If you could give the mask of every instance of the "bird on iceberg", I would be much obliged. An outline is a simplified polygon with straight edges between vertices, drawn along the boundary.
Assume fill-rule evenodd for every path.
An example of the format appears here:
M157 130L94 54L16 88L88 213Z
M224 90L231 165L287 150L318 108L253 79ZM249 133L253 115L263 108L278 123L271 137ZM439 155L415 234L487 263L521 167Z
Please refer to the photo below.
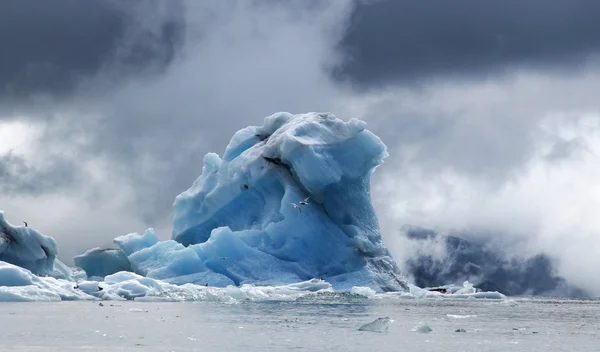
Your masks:
M304 199L304 200L299 202L299 204L304 205L308 205L308 202L310 198L310 196Z
M291 205L301 213L302 213L302 209L298 205L294 203L290 203Z
M27 226L28 228L28 223L24 221L23 222L26 228Z

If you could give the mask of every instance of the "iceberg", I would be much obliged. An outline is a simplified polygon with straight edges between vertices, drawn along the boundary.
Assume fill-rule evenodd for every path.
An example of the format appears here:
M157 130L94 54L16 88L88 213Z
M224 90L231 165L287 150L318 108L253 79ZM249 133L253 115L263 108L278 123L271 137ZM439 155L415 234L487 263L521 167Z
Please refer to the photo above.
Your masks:
M29 270L6 262L0 261L0 301L7 302L52 301L75 300L87 300L95 298L75 288L73 282L63 279L57 279L53 277L40 277L36 275Z
M41 276L52 275L54 272L54 264L58 253L56 241L51 237L42 234L38 231L32 228L25 226L15 226L9 223L5 217L4 212L0 211L0 261L12 264L29 270L33 273Z
M114 274L121 271L131 271L131 265L126 255L119 249L113 249L93 248L80 255L74 257L73 259L76 266L83 269L88 277L98 277L102 278L108 275Z
M235 133L221 157L214 153L205 155L202 173L189 189L175 198L172 240L159 241L153 231L119 237L115 241L121 250L110 255L88 252L78 258L79 263L90 262L88 276L98 273L98 267L125 265L125 255L135 274L179 285L188 283L222 287L230 285L286 285L315 279L325 279L336 290L350 290L356 286L371 288L377 292L408 291L407 283L382 241L376 216L370 200L370 175L387 155L386 147L379 138L367 130L364 122L355 119L345 122L328 113L312 113L297 115L278 113L265 118L263 125L247 127Z
M200 286L191 284L179 285L168 284L162 281L145 277L129 272L121 272L106 276L103 281L85 280L78 283L69 280L59 279L52 277L39 277L28 270L15 265L0 261L0 302L50 302L80 300L112 300L165 301L173 302L188 301L209 301L231 303L253 300L294 300L306 295L333 292L331 285L323 281L315 279L305 282L279 286L260 287L252 285L243 285L239 287L230 286L221 288Z

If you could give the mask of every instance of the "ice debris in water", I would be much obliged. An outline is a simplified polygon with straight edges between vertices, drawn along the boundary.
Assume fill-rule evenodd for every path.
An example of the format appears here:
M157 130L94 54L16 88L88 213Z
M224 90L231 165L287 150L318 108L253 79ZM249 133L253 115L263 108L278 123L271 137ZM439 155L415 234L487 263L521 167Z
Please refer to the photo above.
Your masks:
M370 199L370 175L387 155L385 145L358 120L342 121L329 114L312 113L300 115L280 113L265 118L264 126L243 128L233 136L222 158L213 153L206 154L202 174L189 189L175 198L172 240L160 241L153 229L114 238L115 249L94 248L74 259L86 272L68 267L56 259L58 254L56 242L31 227L10 225L0 211L0 301L116 300L165 301L211 300L236 303L243 300L296 299L362 299L387 296L406 298L430 297L440 293L409 287L381 239L378 223ZM477 292L466 284L449 297L504 298L502 294ZM353 292L344 296L333 290Z
M458 319L475 318L478 316L476 315L463 315L447 314L448 319L449 318Z
M352 287L351 292L351 293L367 297L371 298L376 296L376 291L368 287Z
M0 261L0 301L18 302L37 301L85 300L95 298L85 293L74 288L74 282L62 279L58 279L51 277L39 277L28 270L15 265Z
M488 299L492 299L505 300L506 296L501 293L497 292L478 292L470 283L466 282L467 287L463 286L462 288L455 288L448 286L450 289L447 291L451 293L443 293L422 288L409 284L410 295L415 298L430 298L434 297L453 298L457 298L462 299L467 298Z
M383 332L387 332L389 323L392 321L389 317L381 317L383 318L378 318L372 322L363 325L357 330L362 331L377 332L381 333Z
M411 331L415 332L424 333L429 333L433 331L433 329L426 323L419 323L419 324L411 329Z
M386 147L377 136L367 130L364 122L355 119L345 122L328 113L311 113L299 115L279 113L265 118L263 125L247 127L235 133L221 158L212 152L205 156L202 174L188 190L175 198L172 241L159 241L153 233L132 234L114 239L122 255L98 256L85 262L90 271L99 272L98 268L107 267L107 261L128 259L132 271L143 276L175 284L189 283L222 287L247 284L279 285L305 281L314 278L325 278L336 290L349 290L355 286L369 287L377 292L408 291L407 283L382 241L376 216L370 200L370 175L387 155ZM79 262L91 254L80 256Z

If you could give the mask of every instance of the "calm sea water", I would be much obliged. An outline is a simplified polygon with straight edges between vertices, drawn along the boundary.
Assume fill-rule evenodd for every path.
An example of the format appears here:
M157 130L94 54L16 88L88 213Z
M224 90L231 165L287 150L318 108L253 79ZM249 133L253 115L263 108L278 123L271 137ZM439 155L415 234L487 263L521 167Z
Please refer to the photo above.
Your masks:
M0 350L7 351L363 351L600 351L600 300L573 300L538 298L516 298L504 301L443 299L363 299L341 296L318 297L306 297L293 302L248 302L233 304L201 302L181 303L102 302L103 306L96 302L25 303L0 303ZM364 324L387 315L393 320L384 333L357 330ZM420 323L426 323L434 330L428 334L410 331ZM462 328L466 332L455 332Z

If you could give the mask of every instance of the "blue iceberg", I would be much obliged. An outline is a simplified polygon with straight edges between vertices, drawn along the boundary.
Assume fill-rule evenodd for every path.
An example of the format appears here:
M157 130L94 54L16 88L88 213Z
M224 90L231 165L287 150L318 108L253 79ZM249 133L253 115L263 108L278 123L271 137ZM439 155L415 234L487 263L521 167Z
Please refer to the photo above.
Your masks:
M102 248L93 248L80 255L74 257L73 259L76 266L83 269L88 277L96 277L101 278L122 271L131 271L131 265L126 255L119 249L114 249L110 248L106 249Z
M330 114L313 113L298 115L279 113L265 118L264 125L247 127L234 134L222 158L212 152L205 156L202 174L189 189L177 196L175 201L172 240L159 242L153 231L142 235L132 234L114 239L120 248L116 255L91 257L92 252L78 258L79 262L87 261L87 267L98 269L110 261L126 258L136 274L174 284L190 283L222 287L230 285L282 285L308 281L315 278L326 280L335 290L350 290L356 286L370 287L378 292L408 291L407 283L382 242L377 219L370 200L370 175L387 155L386 147L379 138L365 128L365 123L355 119L345 122Z
M52 275L54 272L54 264L58 253L56 241L51 237L42 234L38 231L32 228L25 226L15 226L9 223L4 216L4 212L0 211L0 261L12 264L27 269L33 273L41 276Z

